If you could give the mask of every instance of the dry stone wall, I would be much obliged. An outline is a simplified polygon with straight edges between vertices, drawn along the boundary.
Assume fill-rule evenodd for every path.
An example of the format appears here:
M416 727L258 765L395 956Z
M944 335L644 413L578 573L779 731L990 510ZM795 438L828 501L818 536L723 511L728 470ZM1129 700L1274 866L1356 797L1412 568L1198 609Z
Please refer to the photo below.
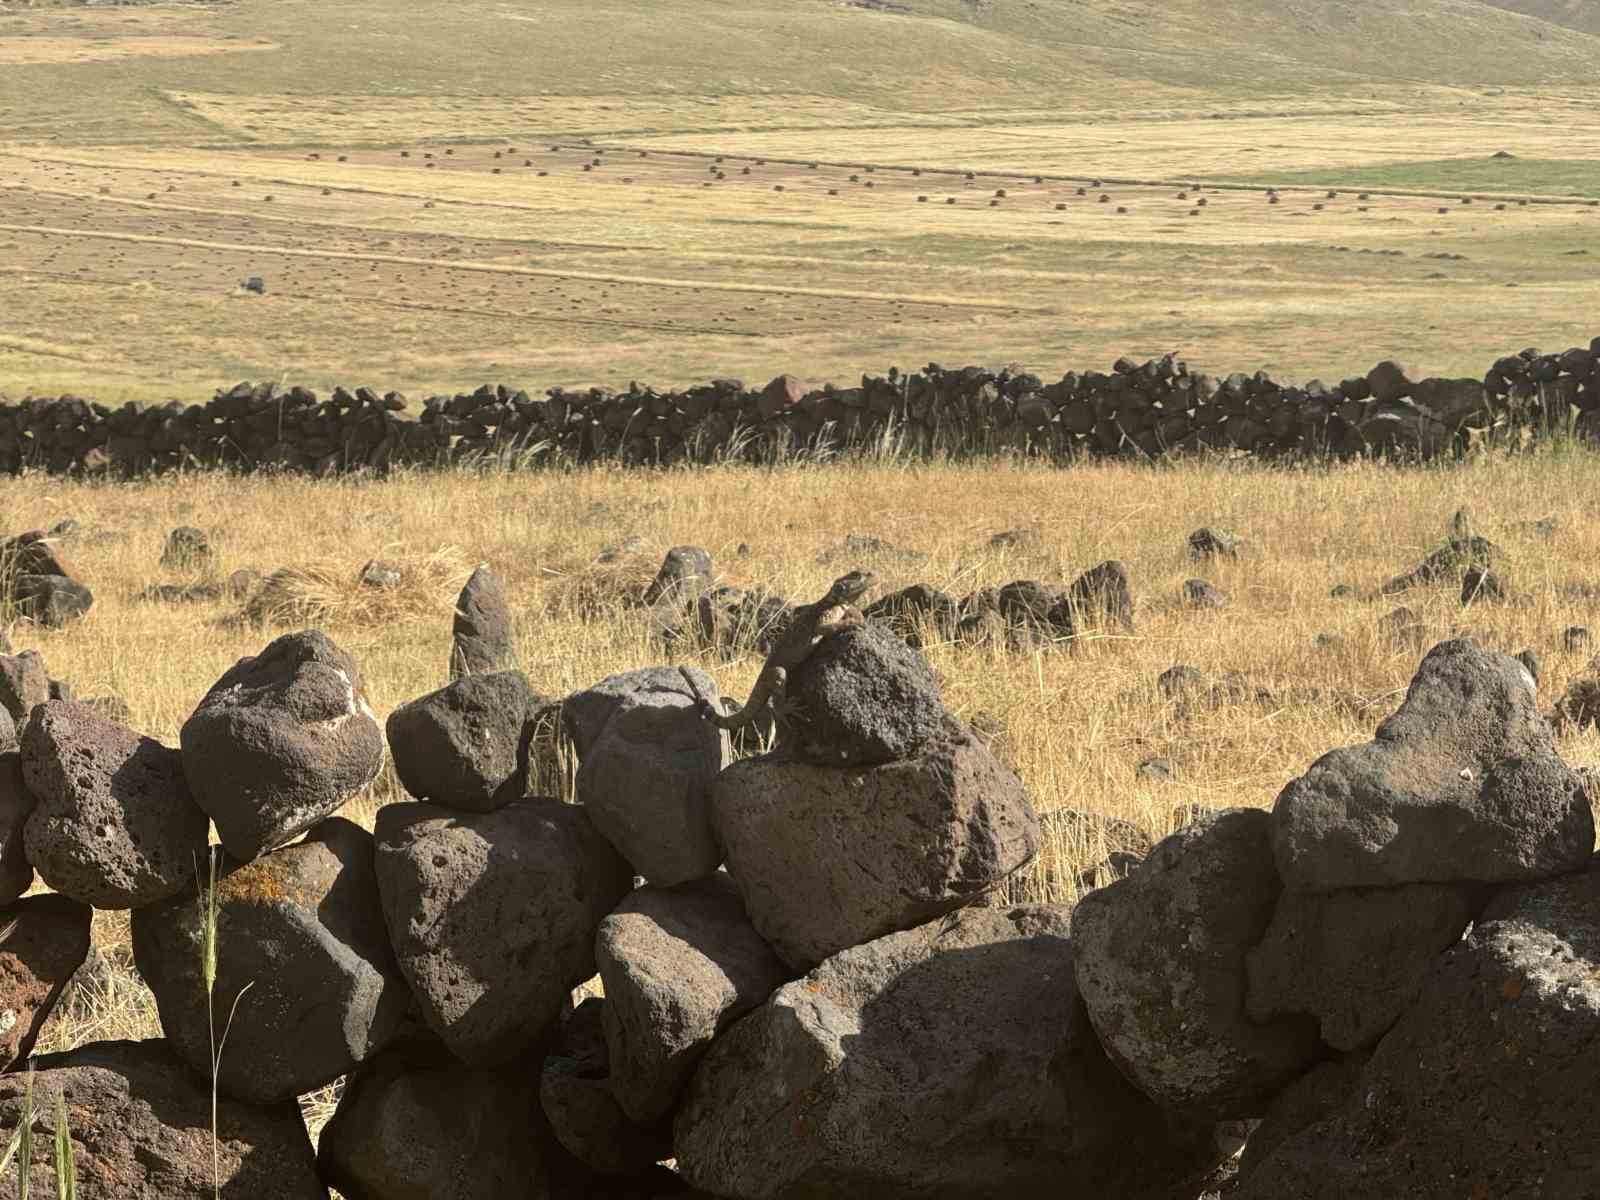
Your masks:
M1549 355L1532 348L1500 359L1480 378L1413 378L1393 360L1335 384L1292 385L1262 372L1216 376L1191 371L1175 354L1144 361L1121 359L1108 371L1071 371L1052 383L1019 369L927 367L911 374L864 375L858 386L809 389L794 375L782 375L757 389L729 379L672 392L631 384L626 391L552 389L540 398L500 384L428 399L418 408L400 393L337 387L325 398L308 388L244 383L220 391L206 404L107 405L74 396L0 399L0 471L136 475L196 466L307 471L320 475L407 465L430 467L497 459L526 463L618 461L635 465L768 458L785 451L885 445L911 454L1020 452L1064 460L1084 455L1150 458L1206 450L1243 452L1265 457L1381 454L1431 458L1461 448L1473 432L1564 429L1575 414L1585 432L1600 433L1600 337L1588 345Z

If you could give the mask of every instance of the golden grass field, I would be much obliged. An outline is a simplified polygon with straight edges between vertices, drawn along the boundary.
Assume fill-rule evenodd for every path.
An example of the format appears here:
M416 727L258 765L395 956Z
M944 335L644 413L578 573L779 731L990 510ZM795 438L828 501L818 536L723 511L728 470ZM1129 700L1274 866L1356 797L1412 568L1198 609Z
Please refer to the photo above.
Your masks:
M1501 353L1587 343L1600 329L1600 15L1580 0L1416 0L1403 6L1294 0L900 0L266 0L108 8L0 0L0 393L197 401L239 378L451 392L479 385L679 385L732 374L757 385L781 371L850 384L862 371L1016 361L1045 376L1178 349L1198 369L1340 379L1392 356L1427 374L1478 375ZM705 545L724 580L811 600L848 564L873 567L884 591L922 580L959 594L1024 577L1062 584L1106 557L1127 562L1137 597L1137 630L1028 651L932 644L946 699L1020 773L1037 805L1116 815L1164 836L1191 805L1266 805L1323 750L1364 739L1398 703L1425 647L1392 644L1378 620L1400 602L1418 611L1432 640L1467 632L1500 649L1540 654L1547 708L1590 658L1561 648L1568 625L1600 626L1598 458L1565 449L1418 471L1369 466L1274 471L1216 462L1172 467L847 463L766 470L419 475L335 483L197 475L120 486L28 477L0 480L6 533L78 521L66 550L97 597L89 618L62 633L10 630L84 696L116 692L140 729L168 742L217 675L283 629L241 621L238 603L143 600L150 584L194 582L157 566L166 531L188 523L212 532L219 578L238 567L303 569L314 623L359 658L378 715L445 682L452 602L474 564L490 561L509 587L528 676L549 696L664 658L630 599L674 543ZM1510 555L1511 601L1463 610L1449 587L1383 600L1373 591L1439 542L1460 507ZM132 971L124 915L97 914L97 942L114 963L108 990L58 1015L39 1049L159 1032L152 1001ZM1155 678L1175 663L1246 675L1274 698L1184 712L1158 695ZM1107 846L1056 842L1018 890L1063 900ZM1240 561L1206 567L1186 557L1186 534L1206 524L1249 539ZM1206 576L1233 597L1226 610L1194 613L1178 602L1188 577ZM911 554L820 562L852 532L881 538ZM407 569L397 592L362 592L355 573L374 556ZM702 664L741 696L760 666L751 658ZM1600 766L1596 734L1564 737L1570 762ZM1171 758L1177 779L1156 784L1136 772L1146 757ZM396 786L386 778L353 808L365 823ZM331 1089L305 1102L314 1132L331 1112ZM998 550L989 536L1019 527L1038 539ZM1548 539L1523 523L1551 516Z

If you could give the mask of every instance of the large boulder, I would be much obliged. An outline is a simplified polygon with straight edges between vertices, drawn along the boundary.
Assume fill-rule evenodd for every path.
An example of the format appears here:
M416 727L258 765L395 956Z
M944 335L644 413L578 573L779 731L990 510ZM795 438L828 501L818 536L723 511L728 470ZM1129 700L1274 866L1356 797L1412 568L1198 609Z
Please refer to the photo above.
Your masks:
M1329 1200L1354 1196L1403 1196L1420 1200L1459 1200L1463 1197L1539 1197L1543 1200L1587 1200L1600 1176L1600 1108L1591 1102L1600 1072L1600 864L1599 857L1581 874L1507 888L1492 901L1469 935L1437 960L1416 1003L1383 1039L1338 1110L1283 1141L1257 1165L1236 1195L1246 1200Z
M69 1120L78 1193L88 1200L207 1200L215 1195L213 1167L221 1195L231 1200L327 1200L327 1190L317 1177L313 1151L297 1104L292 1099L270 1106L246 1105L224 1098L217 1104L217 1141L212 1144L212 1098L208 1083L173 1058L162 1040L100 1042L40 1058L31 1082L22 1072L0 1076L0 1139L8 1140L19 1124L25 1090L31 1085L35 1118L31 1180L35 1195L57 1195L54 1165L55 1096L63 1095ZM7 1173L0 1195L14 1196L13 1167Z
M12 600L17 614L48 628L60 628L87 614L93 604L93 594L87 586L72 578L56 575L22 574L13 579Z
M1248 987L1245 1010L1253 1020L1264 1024L1283 1016L1302 1014L1318 1019L1322 1040L1338 1051L1350 1051L1371 1046L1415 1000L1434 959L1458 940L1479 903L1478 889L1470 885L1415 884L1389 889L1353 889L1330 893L1284 892L1263 941L1247 954Z
M722 874L674 888L646 887L633 892L601 923L596 942L597 964L605 995L604 1030L609 1052L609 1086L625 1114L646 1123L668 1114L698 1061L718 1035L740 1017L757 1006L792 975L751 926L732 880Z
M597 828L633 866L634 870L654 883L669 886L703 877L715 871L723 858L712 831L709 790L729 756L728 739L719 727L701 717L696 703L679 676L677 690L650 685L624 694L594 738L583 745L575 792ZM712 685L703 691L708 701L718 703L717 689ZM600 687L616 685L615 676Z
M502 585L487 564L479 564L459 595L454 617L449 672L451 680L472 674L497 672L518 668L515 644L515 627Z
M662 666L637 669L612 675L591 686L571 693L562 701L561 716L564 730L572 740L580 760L590 751L614 716L625 710L639 706L676 708L694 701L693 694L678 668ZM690 667L690 674L705 697L715 704L718 691L715 681L707 673Z
M427 803L396 803L379 810L376 826L378 884L392 946L425 1020L454 1054L470 1064L500 1064L540 1043L553 1028L571 989L594 974L594 937L600 922L632 887L632 871L593 827L584 808L546 799L526 799L485 814L462 813Z
M535 694L521 670L463 676L445 687L393 710L385 726L395 769L403 786L414 797L469 811L489 811L526 794L533 715L547 702Z
M789 676L785 697L799 708L787 752L804 762L836 766L876 764L911 758L939 732L945 718L938 681L920 653L880 624L868 624L827 637Z
M1125 564L1117 560L1108 560L1088 569L1074 581L1067 594L1075 630L1080 632L1114 624L1129 632L1134 629L1134 607L1129 574Z
M1273 865L1270 814L1256 809L1231 809L1208 814L1159 843L1129 877L1083 896L1074 912L1073 935L1078 986L1109 1055L1142 1090L1173 1111L1216 1120L1259 1116L1272 1096L1315 1060L1321 1050L1314 1023L1303 1017L1258 1024L1246 1013L1246 954L1267 932L1282 887Z
M91 908L63 896L43 893L0 908L0 1041L0 1070L9 1071L21 1066L32 1052L37 1037L75 972L83 963L90 949Z
M886 1200L1095 1195L1154 1199L1180 1195L1218 1160L1208 1128L1170 1122L1108 1064L1075 990L1067 908L970 909L847 950L791 984L719 1037L699 1066L675 1123L677 1164L692 1184L710 1193L759 1199L866 1195Z
M242 659L214 684L180 732L184 768L197 803L213 819L223 846L231 856L245 862L297 836L331 814L372 782L384 762L384 736L363 693L361 673L355 660L317 630L279 636L258 655Z
M1581 780L1555 753L1551 729L1536 707L1536 688L1525 667L1509 656L1480 649L1468 639L1438 644L1424 659L1399 710L1380 725L1372 742L1327 753L1281 792L1274 811L1276 858L1285 885L1294 890L1320 890L1426 882L1506 882L1543 877L1582 867L1595 846L1594 817Z
M724 771L713 788L714 821L728 864L753 925L787 964L801 971L852 945L917 925L976 901L1036 855L1040 842L1038 819L1018 778L965 729L952 722L913 759L866 768L821 767L774 756L743 760Z
M20 727L25 725L34 707L51 699L49 675L44 661L37 651L29 650L16 655L0 654L0 707L4 708L16 726Z
M101 909L124 909L154 903L185 891L192 883L197 862L206 856L207 819L191 798L178 752L103 717L84 703L52 701L36 708L23 734L20 758L24 781L38 803L25 823L23 839L27 857L42 879L56 891Z
M631 1120L623 1111L613 1093L603 1015L611 1000L590 996L562 1021L540 1075L540 1104L555 1138L568 1153L597 1172L611 1176L639 1171L671 1156L671 1122L657 1119L648 1125Z
M37 805L36 798L28 791L22 771L20 753L16 750L0 751L0 905L9 904L21 897L30 887L34 878L34 870L26 855L24 836L25 824Z
M516 1059L478 1070L464 1067L438 1048L417 1039L382 1055L347 1079L336 1113L321 1133L317 1162L323 1178L349 1200L546 1200L550 1197L549 1162L553 1147L538 1104L538 1077L535 1065Z
M379 1051L400 1029L411 999L391 953L377 891L371 834L343 818L331 818L314 828L302 842L276 850L247 864L230 864L216 883L215 994L209 1001L202 972L206 918L191 896L136 910L131 921L134 962L155 996L163 1029L178 1056L203 1076L211 1075L211 1017L232 1014L218 1084L223 1093L255 1104L287 1099L322 1087Z

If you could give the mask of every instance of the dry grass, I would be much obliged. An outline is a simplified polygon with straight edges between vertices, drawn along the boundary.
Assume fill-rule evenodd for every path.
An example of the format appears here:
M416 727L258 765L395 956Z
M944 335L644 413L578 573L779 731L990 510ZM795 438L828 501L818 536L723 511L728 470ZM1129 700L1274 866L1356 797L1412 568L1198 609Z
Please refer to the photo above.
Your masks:
M888 547L846 559L878 570L885 590L924 580L957 593L1025 577L1062 582L1108 556L1127 562L1137 591L1137 632L1024 651L934 643L928 651L952 710L978 727L1021 776L1041 810L1068 807L1124 818L1158 839L1186 820L1187 805L1269 805L1280 788L1327 748L1362 740L1399 701L1422 650L1389 643L1377 621L1401 600L1422 616L1430 641L1465 632L1508 652L1532 646L1545 663L1545 706L1588 664L1588 654L1561 649L1568 625L1600 626L1599 544L1586 499L1600 483L1600 459L1560 452L1522 460L1490 459L1450 469L1405 471L1363 466L1281 472L1219 465L1175 468L837 465L825 468L415 476L384 483L193 477L119 487L33 478L0 481L0 503L19 529L74 516L82 528L66 547L98 598L88 619L63 633L14 628L14 645L40 649L53 673L90 695L112 689L126 699L140 728L169 742L212 680L277 632L240 623L237 601L152 605L138 593L165 577L156 564L166 532L180 523L207 526L219 547L218 577L240 567L293 570L332 637L359 657L378 714L446 681L450 593L480 559L503 576L519 621L519 652L536 689L555 696L620 670L666 661L632 602L666 547L688 540L709 548L725 581L810 599L847 565L839 550L848 533L876 536ZM1462 611L1450 586L1382 600L1375 589L1439 542L1459 507L1508 552L1514 599ZM97 914L95 939L114 964L106 989L57 1019L41 1048L158 1031L151 999L131 971L125 914ZM1177 662L1246 676L1275 696L1184 711L1158 694L1155 677ZM1077 874L1116 847L1099 834L1063 828L1017 892L1071 899ZM1250 542L1239 561L1207 566L1189 560L1185 535L1202 523L1232 529ZM412 581L404 596L371 601L352 582L372 556L408 565ZM1205 575L1233 596L1229 609L1192 613L1177 600L1184 579ZM753 683L757 658L701 663L736 695ZM1561 747L1574 764L1600 764L1600 738L1571 735ZM1137 764L1153 755L1173 760L1178 778L1163 784L1139 778ZM351 814L369 825L375 806L398 789L387 775ZM1039 536L1012 547L989 544L996 530L1035 527ZM335 1091L306 1099L313 1129L329 1116ZM1522 523L1554 516L1557 532L1543 538ZM1328 592L1342 581L1362 597L1335 601ZM1317 647L1322 632L1344 638L1336 650Z

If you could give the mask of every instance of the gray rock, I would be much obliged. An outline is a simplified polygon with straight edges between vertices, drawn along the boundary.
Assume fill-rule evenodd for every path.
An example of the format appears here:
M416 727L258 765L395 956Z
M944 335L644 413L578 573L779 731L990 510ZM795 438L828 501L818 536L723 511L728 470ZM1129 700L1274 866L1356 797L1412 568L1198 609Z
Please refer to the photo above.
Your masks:
M1380 636L1394 649L1420 649L1427 641L1429 636L1426 624L1411 608L1401 606L1384 615L1377 623Z
M1330 893L1284 892L1265 937L1247 956L1248 986L1245 1009L1253 1021L1265 1023L1283 1016L1302 1014L1318 1018L1322 1040L1336 1050L1349 1051L1372 1046L1414 1001L1435 958L1459 939L1478 905L1478 890L1470 885L1414 884L1395 888L1346 890Z
M27 789L39 801L23 827L26 856L45 883L58 892L101 909L124 909L154 903L187 890L193 881L196 863L205 857L208 831L205 815L191 799L178 752L105 718L81 703L52 701L35 709L22 738L21 767Z
M38 894L0 908L0 1069L11 1071L22 1067L31 1054L39 1034L76 971L82 965L90 949L91 908L60 895Z
M549 1055L545 1059L540 1082L540 1104L554 1136L567 1152L600 1174L615 1175L639 1171L672 1155L670 1120L641 1125L627 1118L613 1093L603 1014L612 1000L590 996L561 1023Z
M22 771L20 754L16 749L0 753L0 905L10 904L22 896L30 887L34 878L34 870L26 855L24 839L24 826L37 804L36 798L27 789Z
M1199 560L1218 558L1235 558L1243 541L1228 531L1203 527L1192 532L1187 540L1190 557Z
M595 953L606 1000L604 1012L611 1089L623 1111L636 1121L651 1122L669 1114L681 1090L713 1039L740 1017L757 1006L792 975L751 926L732 880L721 874L676 888L644 887L633 892L600 924Z
M910 928L979 899L1035 856L1041 843L1038 820L1019 780L965 729L952 723L914 759L868 768L819 767L771 756L738 762L722 773L713 789L714 823L751 922L785 962L802 971L843 949L896 930Z
M208 534L203 530L189 525L173 529L167 536L160 559L161 565L170 569L191 570L208 565L215 556Z
M644 594L643 601L648 607L664 603L682 609L697 600L700 594L711 587L714 574L711 554L698 546L681 545L669 549L655 577Z
M1286 1088L1272 1103L1265 1116L1250 1133L1239 1163L1239 1177L1245 1180L1285 1141L1336 1112L1345 1105L1359 1082L1362 1070L1369 1056L1365 1054L1354 1054L1321 1063Z
M1590 645L1593 639L1591 632L1588 628L1581 626L1571 626L1564 631L1562 637L1563 649L1569 652L1581 651Z
M55 1096L63 1094L69 1115L77 1190L86 1200L115 1197L119 1200L196 1200L213 1196L212 1101L208 1084L173 1058L162 1040L96 1042L67 1053L41 1056L31 1081L36 1122L31 1180L35 1195L57 1195L54 1166ZM220 1194L231 1200L327 1200L327 1191L316 1175L313 1151L297 1104L292 1100L269 1106L246 1105L223 1098L218 1105L216 1164ZM0 1077L0 1138L8 1140L17 1127L29 1078L15 1072ZM11 1168L2 1195L13 1196Z
M1257 1024L1246 1014L1246 953L1265 936L1282 888L1273 865L1270 815L1259 809L1235 809L1206 814L1158 844L1130 877L1083 896L1073 915L1073 933L1078 987L1109 1055L1141 1090L1172 1111L1207 1119L1259 1117L1273 1095L1314 1061L1320 1050L1313 1023L1302 1018Z
M467 675L515 669L519 666L515 643L515 627L502 585L487 564L481 564L474 571L459 596L453 623L452 648L449 667L451 680Z
M1489 568L1474 564L1468 567L1463 574L1460 601L1463 606L1478 602L1495 602L1505 600L1509 594L1509 587L1502 576Z
M37 651L29 650L17 655L0 655L0 703L18 728L25 725L34 707L51 699L49 677L44 661Z
M222 845L231 856L244 862L294 838L336 810L370 784L384 763L384 736L367 702L357 661L317 630L279 636L258 655L242 659L212 686L180 731L184 770L197 802L215 823Z
M56 575L21 574L15 577L12 586L12 597L17 614L47 628L61 628L88 614L93 602L92 592L86 585L72 578Z
M786 750L802 762L836 766L877 764L909 759L939 733L945 719L938 681L921 655L881 626L869 624L827 637L788 677L787 698L799 709Z
M1588 1101L1600 1072L1600 859L1592 859L1586 871L1546 882L1508 887L1497 896L1466 938L1437 959L1418 1000L1379 1044L1341 1108L1280 1143L1259 1163L1236 1195L1247 1200L1331 1200L1354 1196L1400 1196L1444 1200L1475 1196L1588 1200L1600 1175L1600 1109Z
M1132 822L1106 814L1068 808L1040 812L1041 848L1038 864L1043 895L1050 897L1066 895L1070 890L1083 891L1098 885L1101 878L1119 878L1129 873L1152 849L1155 841L1148 831ZM1074 876L1067 868L1073 865L1080 867Z
M610 720L620 712L633 707L646 706L677 708L695 701L678 668L662 666L638 669L610 676L591 686L571 693L561 702L562 723L581 760L598 740ZM697 668L689 670L703 693L709 698L719 694L715 680Z
M1425 658L1400 709L1380 725L1372 742L1327 753L1281 792L1274 811L1276 858L1286 886L1301 891L1425 882L1498 882L1531 879L1577 869L1594 848L1594 819L1580 780L1554 752L1551 730L1536 708L1536 690L1525 668L1508 656L1484 651L1465 640L1440 643Z
M1542 670L1540 661L1536 652L1530 648L1525 648L1514 656L1515 660L1525 666L1536 687L1541 683Z
M882 622L914 648L922 648L924 633L931 631L939 640L954 635L958 617L957 605L954 598L945 592L926 584L915 584L882 597L862 610L868 620Z
M404 584L404 570L399 565L379 559L373 559L364 564L357 575L357 581L360 586L377 590L395 590Z
M1074 988L1067 908L970 909L845 951L789 985L718 1038L700 1065L676 1121L674 1141L680 1172L705 1192L763 1200L862 1195L891 1200L1092 1195L1153 1199L1182 1195L1219 1160L1208 1129L1169 1121L1109 1066Z
M469 811L489 811L526 794L533 714L548 701L534 693L524 673L515 670L464 676L445 687L393 710L385 726L396 772L407 792L418 798Z
M1183 599L1185 606L1194 609L1220 609L1226 607L1229 602L1228 596L1213 584L1201 579L1188 579L1183 585Z
M712 828L709 789L729 756L728 738L714 723L702 719L680 676L680 691L652 688L630 692L604 723L599 736L585 746L576 779L576 794L596 827L642 876L667 887L711 874L723 859ZM713 684L704 695L715 705L719 696Z
M317 1165L324 1180L350 1200L551 1200L551 1159L556 1152L538 1103L538 1069L527 1062L506 1062L493 1069L468 1069L441 1052L408 1047L388 1052L348 1078L337 1109L319 1139Z
M429 1025L455 1055L468 1064L502 1063L540 1043L551 1032L572 988L594 974L594 938L600 922L632 887L632 871L592 826L583 808L551 800L528 798L486 814L468 814L425 803L390 804L379 811L376 824L376 868L385 919L397 960Z
M411 999L390 950L377 891L371 834L348 821L333 817L312 829L303 841L218 873L215 1011L232 1015L217 1085L227 1095L257 1104L287 1099L323 1087L382 1049L399 1031ZM163 1030L177 1055L204 1078L211 1074L210 1016L201 968L205 923L194 897L183 897L136 910L131 921L134 964L155 995Z
M1074 631L1081 632L1114 623L1127 631L1134 629L1134 608L1129 574L1124 564L1116 560L1109 560L1091 568L1078 577L1068 590L1067 597L1073 619Z

